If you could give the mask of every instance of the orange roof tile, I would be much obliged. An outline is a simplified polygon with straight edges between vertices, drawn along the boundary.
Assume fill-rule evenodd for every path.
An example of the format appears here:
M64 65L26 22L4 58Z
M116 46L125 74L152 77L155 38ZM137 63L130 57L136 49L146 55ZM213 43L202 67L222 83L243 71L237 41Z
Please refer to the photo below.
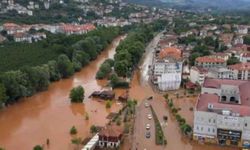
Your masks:
M161 50L159 54L159 58L162 59L166 57L174 57L176 59L180 59L182 54L181 50L177 48L173 47L167 47L169 48L165 48Z
M205 57L200 57L196 58L196 62L203 63L223 63L226 61L224 59L211 57L207 56L203 56Z

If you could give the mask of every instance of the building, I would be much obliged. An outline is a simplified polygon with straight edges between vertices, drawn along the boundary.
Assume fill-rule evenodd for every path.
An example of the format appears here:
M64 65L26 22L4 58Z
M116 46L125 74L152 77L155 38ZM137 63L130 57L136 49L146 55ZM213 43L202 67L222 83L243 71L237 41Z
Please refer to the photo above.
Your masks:
M241 63L242 61L243 63L246 62L250 62L250 52L244 52L240 54L240 59L239 57Z
M200 96L199 96L195 107L194 116L193 134L193 138L201 142L212 143L216 143L222 145L230 145L242 147L248 147L250 142L250 91L249 93L250 86L250 82L241 80L233 80L211 79L205 79Z
M197 67L193 66L191 69L190 74L190 81L197 84L202 85L206 77L210 78L219 79L233 79L233 72L229 69L225 67L212 68L206 69L208 68Z
M244 34L242 35L248 34L248 27L243 25L239 25L241 26L238 26L237 31L238 34Z
M250 62L246 62L248 63L242 63L228 66L228 68L232 71L233 75L233 79L238 80L250 80Z
M161 91L173 90L178 89L181 83L182 71L183 65L182 56L182 52L180 49L173 47L168 47L163 49L158 53L156 53L156 55L154 59L152 71L153 71L153 76L154 82L158 87Z
M200 57L196 58L195 62L195 66L206 68L213 68L222 67L226 67L226 61L224 59L220 58L218 58L210 56L203 56L205 57Z
M99 141L98 146L102 148L118 148L121 142L123 133L123 129L119 126L115 125L107 125L106 127L102 129L99 133Z
M92 24L77 25L69 24L61 24L61 26L59 28L59 32L62 33L67 34L65 35L77 34L79 35L84 34L90 31L95 29L96 27Z
M207 78L208 70L206 69L201 67L197 67L193 66L190 71L190 80L192 83L196 83L200 85L202 85L205 79L206 76Z
M229 69L225 67L221 67L219 68L210 68L208 71L207 77L217 79L233 79L233 72Z

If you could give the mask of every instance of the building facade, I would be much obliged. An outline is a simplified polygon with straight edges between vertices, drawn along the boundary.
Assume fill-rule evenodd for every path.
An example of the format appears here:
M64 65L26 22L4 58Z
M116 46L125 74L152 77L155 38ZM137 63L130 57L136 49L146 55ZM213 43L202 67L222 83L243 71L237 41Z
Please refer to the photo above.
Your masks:
M205 57L200 57L196 58L195 62L195 66L206 68L215 68L222 67L226 67L226 62L225 60L221 58L217 58L210 56L203 56Z
M242 63L228 66L228 67L231 71L233 75L232 78L236 80L250 80L250 62L246 62L248 63Z
M249 148L250 144L250 94L249 90L250 86L250 81L234 80L210 79L206 79L202 87L202 91L197 101L194 113L193 138L201 142L212 143L216 143L222 145L228 145Z

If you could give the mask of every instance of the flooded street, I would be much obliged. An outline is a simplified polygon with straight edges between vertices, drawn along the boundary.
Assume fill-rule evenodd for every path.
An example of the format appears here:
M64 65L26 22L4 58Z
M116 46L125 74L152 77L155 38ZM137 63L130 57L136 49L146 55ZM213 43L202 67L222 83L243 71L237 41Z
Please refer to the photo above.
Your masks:
M121 106L116 103L113 104L111 109L107 110L105 107L105 102L102 102L88 99L88 97L93 91L102 89L107 83L104 81L95 81L95 75L99 67L106 58L113 58L115 53L115 49L123 37L118 37L113 42L106 50L101 53L95 61L93 61L87 66L70 78L61 80L61 81L52 83L47 91L39 93L31 97L23 99L18 103L0 111L0 147L4 147L8 150L31 150L34 146L38 144L42 145L46 143L46 139L50 138L50 145L49 149L56 150L65 150L72 149L71 141L71 137L69 133L70 128L75 125L78 130L78 136L84 138L90 135L90 126L94 124L103 126L107 122L106 117L110 112L117 111ZM69 93L72 88L81 84L85 90L85 99L83 104L71 104L69 98ZM85 115L87 112L89 116L89 120L85 120Z
M49 149L54 150L72 150L71 137L69 133L70 128L75 125L78 130L78 136L84 138L90 135L90 126L94 124L103 126L107 121L106 116L111 112L117 111L122 107L118 103L114 102L111 109L107 110L105 107L105 102L88 99L88 97L93 91L102 89L108 84L104 81L98 81L95 79L95 75L98 70L98 68L106 58L113 58L115 51L115 49L122 37L118 37L98 58L73 76L71 78L62 80L58 82L52 83L47 91L39 93L31 97L23 99L21 102L0 111L0 145L8 150L31 150L34 146L38 144L42 145L46 143L46 139L50 138L50 145ZM154 46L158 41L160 37L159 34L149 45L143 58L140 65L141 69L135 71L131 84L131 88L129 89L130 97L138 100L139 102L146 97L150 96L154 96L154 100L151 102L155 110L161 122L163 115L171 116L165 104L162 95L154 92L148 83L148 66L151 65L152 59L152 51ZM163 129L168 143L164 150L171 150L234 150L231 148L224 148L216 146L201 145L193 143L182 137L177 123L174 119L170 117L168 124L168 126ZM70 90L77 85L82 85L85 90L85 100L83 104L71 104L69 98L68 98ZM181 114L190 114L187 120L190 124L192 121L192 112L188 109L194 104L194 100L184 100L184 105L179 99L176 105L187 108L180 111ZM153 150L162 149L162 146L151 145L147 150ZM128 150L131 145L127 144L123 150ZM89 120L85 120L85 115L87 112L89 116ZM116 90L117 93L120 93L124 90ZM141 138L145 138L143 134Z

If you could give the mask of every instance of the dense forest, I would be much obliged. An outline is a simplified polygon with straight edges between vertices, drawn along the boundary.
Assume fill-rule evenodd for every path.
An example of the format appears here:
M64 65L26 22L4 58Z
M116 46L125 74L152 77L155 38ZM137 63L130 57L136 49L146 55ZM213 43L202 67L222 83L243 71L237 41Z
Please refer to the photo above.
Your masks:
M144 52L146 46L149 41L151 41L154 36L155 33L159 31L164 29L166 22L164 21L157 21L153 23L145 25L145 24L142 25L129 32L126 39L120 43L121 44L117 47L116 52L114 59L114 69L117 75L121 77L130 77L133 70L140 60Z
M6 49L10 51L3 54L9 54L2 57L5 61L4 61L2 70L9 70L6 72L1 71L0 78L0 106L3 104L10 104L16 101L20 98L30 96L37 92L42 91L47 89L50 83L50 82L59 80L62 78L66 78L70 76L75 72L80 70L83 66L87 65L90 61L95 59L102 50L117 36L121 33L121 29L113 27L108 28L99 28L84 35L74 35L70 36L60 35L52 35L47 39L33 45L22 44L6 45L2 45L4 49L7 47L13 49ZM16 70L8 71L13 68L9 68L13 66ZM7 61L11 59L16 61ZM34 52L31 52L33 48Z
M116 53L114 57L114 61L113 59L108 59L105 61L103 63L100 67L96 75L97 80L98 79L102 79L107 78L110 80L110 86L113 88L127 88L129 87L129 83L119 77L131 77L132 73L134 69L137 65L141 58L144 52L145 48L149 41L151 41L155 34L160 31L163 30L166 25L166 21L156 21L156 22L149 24L142 24L130 29L125 40L121 41L119 45L116 49Z

